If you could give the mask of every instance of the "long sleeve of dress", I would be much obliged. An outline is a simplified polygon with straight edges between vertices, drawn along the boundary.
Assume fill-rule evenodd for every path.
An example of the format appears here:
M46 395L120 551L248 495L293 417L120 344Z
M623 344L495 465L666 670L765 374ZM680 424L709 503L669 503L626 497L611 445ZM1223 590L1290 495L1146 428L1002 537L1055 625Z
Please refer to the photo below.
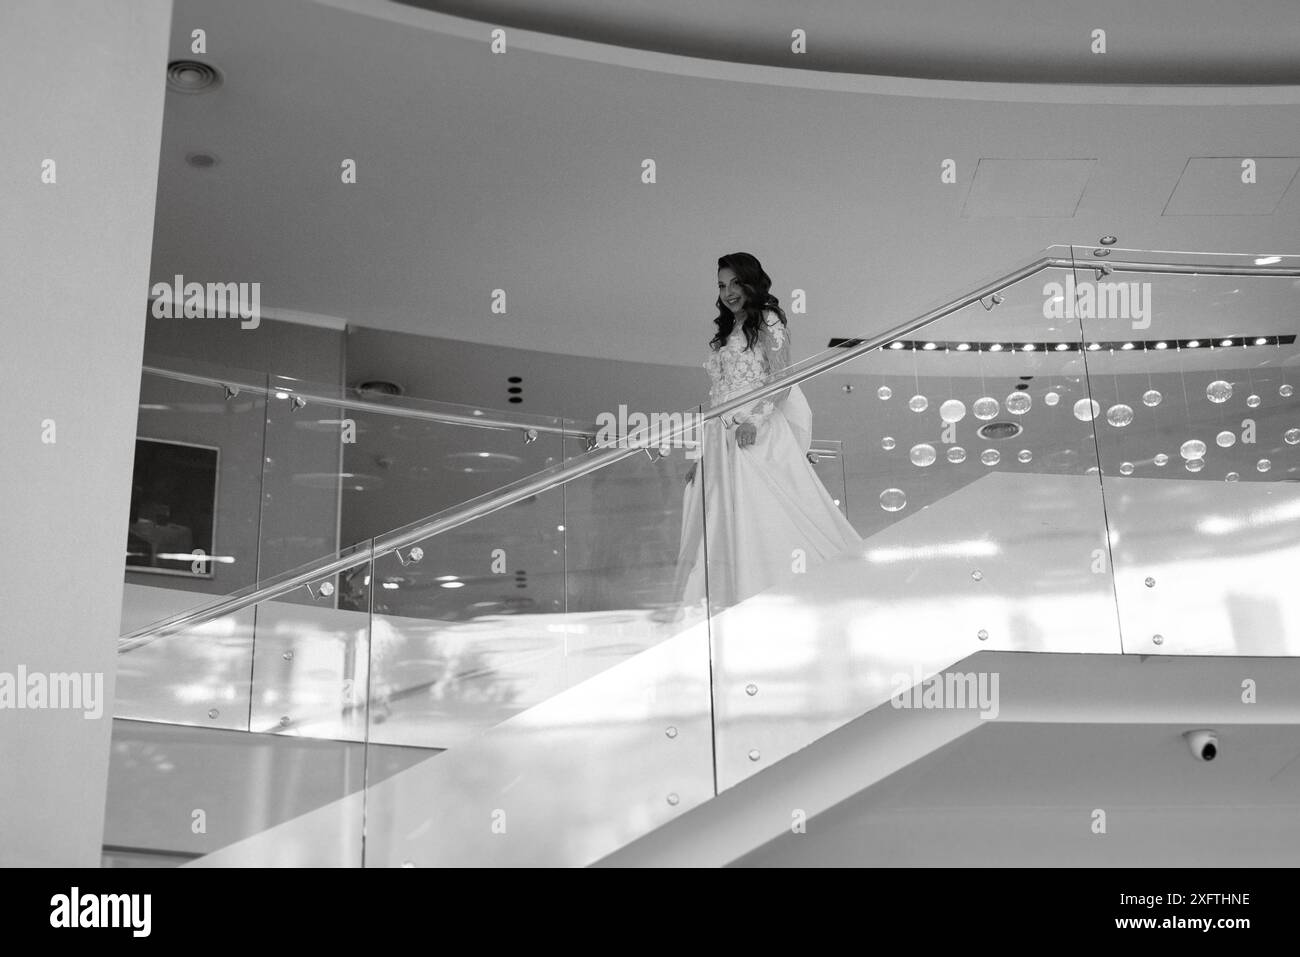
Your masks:
M789 336L784 324L775 312L767 312L764 317L765 324L755 348L762 351L764 368L768 381L791 366ZM786 389L767 397L733 416L736 424L747 422L760 426L776 409L777 405L787 397L791 390Z

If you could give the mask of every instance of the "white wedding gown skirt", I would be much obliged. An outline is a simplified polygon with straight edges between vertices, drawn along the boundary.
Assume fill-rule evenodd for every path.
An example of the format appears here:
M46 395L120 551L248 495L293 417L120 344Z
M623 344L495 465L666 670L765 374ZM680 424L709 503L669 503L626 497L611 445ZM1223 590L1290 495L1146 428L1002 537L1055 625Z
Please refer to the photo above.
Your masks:
M758 427L756 443L743 449L736 446L734 429L725 428L719 419L710 420L702 427L700 459L694 479L684 489L682 534L677 569L677 588L683 605L699 604L708 595L710 611L726 607L770 589L793 583L798 576L815 573L815 565L861 551L863 541L840 511L807 459L809 411L801 392L796 387Z

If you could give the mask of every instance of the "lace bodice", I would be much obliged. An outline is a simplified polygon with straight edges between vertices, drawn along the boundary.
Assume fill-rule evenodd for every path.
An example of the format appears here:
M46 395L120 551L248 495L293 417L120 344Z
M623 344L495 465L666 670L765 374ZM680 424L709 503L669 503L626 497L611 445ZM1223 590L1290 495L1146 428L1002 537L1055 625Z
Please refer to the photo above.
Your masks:
M738 323L724 345L711 353L703 364L710 377L711 385L709 396L711 407L752 389L772 375L780 372L789 366L789 337L785 327L776 313L769 311L764 314L765 326L752 349L748 348L742 326ZM763 418L774 409L774 400L767 399L728 418L726 425Z

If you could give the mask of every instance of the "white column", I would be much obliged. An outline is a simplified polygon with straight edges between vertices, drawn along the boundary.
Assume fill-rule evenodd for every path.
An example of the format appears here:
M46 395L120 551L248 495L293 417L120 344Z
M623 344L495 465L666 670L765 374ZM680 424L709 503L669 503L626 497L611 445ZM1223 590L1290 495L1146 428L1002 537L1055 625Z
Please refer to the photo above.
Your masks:
M0 6L0 248L0 381L4 407L0 415L0 704L7 676L73 673L102 675L104 697L99 718L86 719L85 711L0 707L0 865L98 866L102 832L124 558L169 41L172 0L5 0Z

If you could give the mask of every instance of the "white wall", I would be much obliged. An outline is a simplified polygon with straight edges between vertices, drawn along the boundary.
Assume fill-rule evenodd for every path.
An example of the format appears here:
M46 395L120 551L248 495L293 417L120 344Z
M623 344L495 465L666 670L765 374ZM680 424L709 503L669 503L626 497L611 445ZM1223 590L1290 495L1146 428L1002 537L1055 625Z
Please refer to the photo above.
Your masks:
M0 205L5 211L0 243L0 302L6 406L0 425L4 467L0 475L0 672L103 672L106 699L101 720L86 720L79 710L0 710L0 767L23 772L0 774L0 865L94 866L99 862L109 752L111 700L144 324L141 304L147 295L172 0L134 0L130 4L79 0L7 0L0 11L0 128L3 139ZM56 183L42 184L42 162L55 160ZM53 421L54 442L42 441L46 419Z

